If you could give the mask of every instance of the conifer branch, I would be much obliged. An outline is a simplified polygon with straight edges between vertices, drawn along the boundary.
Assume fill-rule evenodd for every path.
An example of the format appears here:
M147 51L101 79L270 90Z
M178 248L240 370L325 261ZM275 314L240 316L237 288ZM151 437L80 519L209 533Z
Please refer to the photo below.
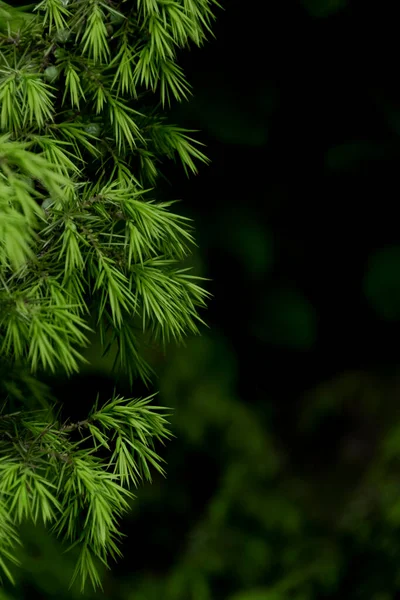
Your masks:
M171 340L181 344L187 335L198 334L209 293L202 286L204 280L181 266L195 245L190 220L173 211L175 201L158 202L152 197L164 160L179 160L187 175L195 174L200 163L209 163L192 131L168 123L158 108L189 97L191 88L177 62L178 50L193 43L199 47L212 32L216 0L144 0L107 2L100 0L43 0L35 5L18 9L0 0L0 479L0 571L13 582L19 523L25 518L46 523L63 539L81 548L73 578L101 587L97 561L108 566L108 557L119 558L119 520L134 498L131 488L152 477L154 471L165 474L156 445L170 439L166 410L151 403L152 397L141 400L125 399L115 395L101 408L97 401L87 418L73 423L60 421L50 392L40 380L41 373L77 372L85 360L84 351L93 330L99 334L106 354L116 349L113 368L122 370L132 384L136 376L148 383L154 373L141 352L137 323L148 337L164 345ZM154 109L148 107L154 97Z

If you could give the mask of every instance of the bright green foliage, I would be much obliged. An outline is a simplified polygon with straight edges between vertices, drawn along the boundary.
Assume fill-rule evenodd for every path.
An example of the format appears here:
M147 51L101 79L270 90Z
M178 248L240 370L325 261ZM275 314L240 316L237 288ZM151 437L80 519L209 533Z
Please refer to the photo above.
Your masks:
M116 542L119 538L118 519L129 507L129 501L135 497L129 489L131 485L137 486L141 479L151 480L150 465L162 474L161 460L154 449L154 440L162 441L170 437L163 409L148 404L153 396L139 400L128 400L115 396L101 408L95 405L86 420L71 424L58 422L52 409L33 412L22 411L0 416L0 519L1 523L0 546L0 565L7 576L13 580L5 559L15 562L12 549L19 542L16 526L26 518L52 524L52 530L66 539L81 545L80 554L74 577L81 576L82 586L88 576L95 586L100 584L94 560L94 556L108 566L107 555L121 556ZM95 455L100 445L105 448L108 455L106 459ZM71 439L74 432L84 433L77 442Z
M147 381L152 371L140 353L136 325L142 323L144 332L163 344L198 332L199 308L204 307L208 294L181 261L189 256L194 243L188 219L170 211L173 202L156 202L151 196L163 159L179 160L187 174L197 172L196 162L208 163L191 132L169 123L160 112L166 104L187 98L191 90L176 60L177 51L193 43L200 46L211 31L215 0L146 0L110 2L97 0L47 0L19 9L0 1L0 359L6 364L40 378L40 372L65 370L69 374L79 371L90 330L99 332L107 352L117 345L116 365L133 381L136 375ZM94 585L99 583L93 556L105 562L107 553L119 555L115 540L118 535L117 517L127 508L130 495L123 486L150 477L149 465L161 469L151 441L167 436L166 421L146 404L114 398L106 407L97 409L77 430L88 432L93 446L70 440L68 434L77 427L61 425L53 412L1 415L0 429L0 568L12 579L6 560L13 560L12 544L19 542L15 527L25 517L52 523L57 532L82 544L82 554L76 572L84 583L89 576ZM21 389L8 379L2 385L7 401L28 401ZM111 453L109 464L94 453L99 445ZM78 524L84 516L86 525L80 538ZM32 396L34 385L29 381L29 392Z

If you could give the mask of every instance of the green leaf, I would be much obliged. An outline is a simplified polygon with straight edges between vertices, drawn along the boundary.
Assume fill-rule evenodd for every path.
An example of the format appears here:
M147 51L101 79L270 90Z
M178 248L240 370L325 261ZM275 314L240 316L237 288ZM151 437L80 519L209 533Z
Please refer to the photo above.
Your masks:
M311 304L299 291L292 289L277 288L269 290L263 299L261 310L252 324L252 329L257 337L268 343L295 349L310 349L316 341L317 329L315 312Z
M400 319L400 246L393 246L391 247L383 248L377 251L369 257L367 268L364 278L363 285L364 293L368 301L372 307L381 318L388 321L395 321Z
M311 16L320 18L323 17L327 17L347 7L347 0L302 0L302 2L307 11Z
M230 597L230 600L287 600L288 597L272 590L264 589L255 589L238 593Z

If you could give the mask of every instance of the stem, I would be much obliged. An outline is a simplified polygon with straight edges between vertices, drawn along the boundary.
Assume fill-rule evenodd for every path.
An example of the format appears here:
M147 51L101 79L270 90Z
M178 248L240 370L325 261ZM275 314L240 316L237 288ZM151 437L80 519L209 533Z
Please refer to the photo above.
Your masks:
M63 425L60 429L60 431L73 431L82 427L88 427L89 423L90 423L89 419L88 419L81 421L76 422L78 423L73 423L69 425Z

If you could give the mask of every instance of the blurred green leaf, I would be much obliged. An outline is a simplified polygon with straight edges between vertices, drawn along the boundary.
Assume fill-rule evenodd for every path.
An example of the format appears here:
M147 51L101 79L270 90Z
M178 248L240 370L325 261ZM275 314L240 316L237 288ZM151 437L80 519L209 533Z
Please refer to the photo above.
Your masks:
M278 592L265 589L253 589L236 594L229 599L232 600L285 600L285 596Z
M27 520L21 527L21 537L23 544L19 550L18 557L21 561L21 569L22 581L30 581L41 593L41 598L57 598L61 600L71 600L82 598L79 585L76 583L68 590L79 548L74 548L70 553L65 553L65 546L56 538L50 535L43 525L34 525ZM85 598L94 598L96 594L95 590L89 589L85 593ZM0 600L17 600L23 596L7 596L3 599L0 591Z
M335 13L340 10L344 9L347 5L347 0L302 0L304 6L309 14L314 17L327 17Z
M239 557L240 567L242 571L241 576L242 580L247 580L253 582L259 580L272 564L273 558L273 549L263 538L257 537L248 537L243 548L243 554Z
M257 321L253 323L252 327L256 336L260 339L268 343L296 349L309 349L315 343L317 334L317 327L315 310L301 292L295 289L272 289L266 294L262 307L262 312L258 316Z
M383 441L382 446L382 452L383 456L386 460L394 458L400 456L400 423L396 423L388 432Z
M385 158L386 150L384 146L375 143L363 141L354 141L337 145L329 149L325 156L325 164L328 169L336 171L342 171L357 168L362 162L378 160Z
M221 216L224 222L219 229L219 236L222 226L225 231L223 238L219 237L220 241L229 252L240 260L248 273L254 277L260 276L264 274L272 268L274 258L273 254L274 250L274 244L272 234L261 224L257 220L257 215L248 213L242 208L241 210L232 210L229 216L225 213Z
M211 135L220 141L229 144L235 144L251 146L261 146L267 143L268 137L268 118L276 104L276 91L272 88L268 87L249 89L245 97L237 92L237 80L232 81L225 77L222 82L219 74L213 73L207 73L207 80L200 84L199 88L194 97L183 110L187 115L195 118L203 130L207 130Z
M283 531L285 535L298 534L302 529L302 515L298 506L287 498L284 497L280 491L270 491L267 493L263 490L259 492L254 492L249 490L245 498L241 500L244 511L248 514L252 515L262 526L266 531Z
M394 246L381 249L371 256L368 262L367 271L364 280L364 292L370 304L382 319L393 321L400 319L400 246Z
M209 132L219 140L227 144L233 144L253 146L261 146L267 143L268 135L267 126L262 127L254 116L249 112L243 110L231 103L228 97L217 97L214 105L209 107L207 118L205 125Z
M172 360L167 364L171 367L164 371L161 382L163 395L170 406L176 406L177 400L177 387L186 387L192 389L203 381L206 386L210 384L215 387L216 380L223 394L235 384L237 375L237 360L229 342L214 329L214 333L212 337L205 334L198 338L193 338L188 341L185 347L172 347L168 349ZM215 402L210 400L208 406Z

